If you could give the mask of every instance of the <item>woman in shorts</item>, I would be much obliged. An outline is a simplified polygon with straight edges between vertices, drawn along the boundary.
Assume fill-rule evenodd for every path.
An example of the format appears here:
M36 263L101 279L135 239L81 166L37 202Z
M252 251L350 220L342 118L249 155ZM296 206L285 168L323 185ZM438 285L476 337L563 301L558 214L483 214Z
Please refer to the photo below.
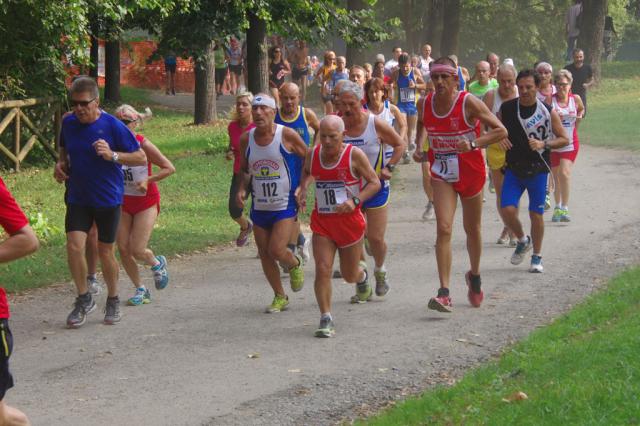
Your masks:
M135 135L137 140L147 156L148 164L144 166L122 166L125 186L121 217L117 237L117 243L123 267L134 285L135 291L134 295L128 299L128 305L135 306L151 303L150 292L141 281L137 261L142 262L151 269L156 289L160 290L165 288L169 281L166 258L161 255L157 256L147 246L157 218L160 211L160 194L158 189L157 182L169 176L175 172L175 167L160 151L157 147L141 134L136 133L136 129L147 115L142 115L131 106L125 104L117 108L114 115L123 122ZM152 170L152 164L160 168L155 174Z

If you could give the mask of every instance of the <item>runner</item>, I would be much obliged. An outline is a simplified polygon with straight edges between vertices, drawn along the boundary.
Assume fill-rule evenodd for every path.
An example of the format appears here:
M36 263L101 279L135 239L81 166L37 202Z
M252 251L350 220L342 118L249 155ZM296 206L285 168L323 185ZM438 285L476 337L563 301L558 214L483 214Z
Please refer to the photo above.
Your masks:
M552 96L556 94L557 89L553 84L553 71L552 67L549 63L545 62L541 62L536 65L535 70L539 75L540 80L540 84L537 90L537 98L548 105L552 105Z
M366 74L366 70L358 65L355 65L351 67L349 74L349 79L359 85L359 86L364 88L364 86L367 81Z
M242 47L238 40L234 37L231 37L228 52L229 60L230 82L230 94L236 95L239 93L242 80L244 55Z
M300 176L299 161L296 157L304 158L307 148L300 136L293 130L274 123L276 108L275 100L266 94L257 94L252 102L252 116L256 127L240 137L241 167L246 176L237 194L238 207L243 208L248 187L251 180L252 205L250 214L254 227L254 235L264 273L274 292L274 299L265 312L272 313L279 312L287 308L289 301L282 285L277 262L289 269L291 289L295 292L300 291L304 283L303 260L286 248L297 212L297 208L294 193L298 186Z
M469 84L468 91L479 99L482 100L486 93L491 90L495 90L498 86L498 81L494 78L490 78L490 64L485 61L481 61L476 64L476 71L475 75L477 78L476 80Z
M363 64L363 68L365 71L365 82L370 80L372 77L373 69L373 65L372 67L371 63L365 63Z
M518 93L515 81L517 72L512 65L504 64L499 67L497 75L498 88L487 92L483 100L485 104L491 111L494 115L498 116L499 109L503 102L517 97ZM495 189L497 210L503 223L505 223L502 212L501 205L501 195L504 176L503 171L505 164L506 153L501 144L491 144L486 149L486 156L490 171L493 184ZM515 236L505 224L496 244L513 246L514 248L516 244Z
M554 196L556 204L552 218L552 222L570 222L569 205L571 171L579 150L579 141L577 132L584 110L581 98L577 95L570 93L570 89L572 82L572 74L564 68L558 72L554 79L557 92L553 97L553 108L559 115L563 126L566 131L569 142L567 146L551 151L550 158L554 181Z
M279 96L279 90L285 82L285 76L291 72L289 63L283 58L282 48L278 46L275 46L270 49L269 58L269 80L270 92L272 96L276 101L276 105L280 105Z
M147 157L148 164L144 166L123 166L124 184L124 201L122 207L122 213L117 235L117 243L123 267L134 285L135 293L128 301L128 305L135 306L151 303L150 291L142 284L136 260L142 262L149 266L153 275L155 287L159 290L166 288L169 278L165 256L156 256L147 246L160 211L160 194L158 189L157 182L175 173L175 167L160 151L157 147L142 135L135 132L136 128L142 123L143 116L131 106L125 104L116 109L114 116L120 120L134 133L136 138ZM154 174L152 170L152 165L158 166L159 170Z
M468 289L468 299L472 306L479 307L483 299L480 275L480 261L482 245L481 235L482 192L486 177L485 167L480 148L504 139L507 134L501 123L481 101L466 92L459 92L458 70L454 61L447 57L436 59L431 71L431 77L436 90L418 104L418 140L422 139L425 129L429 140L429 157L434 195L434 203L437 226L436 255L440 285L437 296L429 300L428 307L441 312L451 312L452 305L449 290L452 257L451 238L454 217L459 197L462 205L463 220L471 269L464 275ZM479 137L480 123L488 127L488 132Z
M0 263L4 264L35 252L38 248L39 242L25 215L8 190L0 177L0 225L9 237L0 241ZM18 409L10 406L5 402L6 392L14 386L13 377L9 369L9 360L13 351L13 337L9 325L10 311L5 289L0 286L0 333L4 347L0 352L0 425L21 425L28 426L30 423L26 415Z
M225 82L227 76L228 68L228 57L226 49L221 41L215 41L214 48L214 60L215 76L216 95L216 99L223 95L224 88Z
M321 99L324 105L324 111L326 115L333 113L332 96L332 88L329 83L330 82L332 73L335 68L336 54L332 51L325 51L323 64L317 69L316 78L319 82Z
M292 72L291 76L292 82L296 84L299 87L301 103L304 104L306 98L307 82L308 81L307 77L310 73L310 58L308 55L308 48L304 40L297 40L295 47L290 53L289 57L292 67Z
M389 181L395 168L405 149L403 141L399 135L383 120L364 110L360 101L363 97L362 88L353 82L347 81L342 84L339 96L339 110L345 125L344 142L360 148L366 155L381 181L381 188L373 197L361 205L367 221L366 237L375 261L376 295L383 296L388 292L389 288L385 263L387 248L384 238L387 224L387 207L390 191ZM351 299L352 303L363 303L370 299L372 291L368 284L356 287L356 294ZM385 144L394 148L391 158L385 160L384 149Z
M591 88L595 83L593 76L593 71L590 65L584 63L584 51L578 48L573 51L573 62L564 67L567 70L571 72L573 80L572 81L571 92L575 95L580 96L585 109L583 116L583 119L586 114L587 106L587 89Z
M409 62L410 59L408 53L402 53L398 59L399 67L392 75L392 81L397 93L396 100L396 104L401 113L406 116L407 130L405 140L405 145L407 150L403 153L403 163L407 165L410 161L408 150L416 149L413 139L417 121L417 111L416 104L418 91L426 88L422 75L416 68L413 68Z
M300 106L300 95L298 86L294 83L285 83L280 90L281 108L276 112L275 123L295 130L301 137L307 147L311 146L311 138L309 128L313 129L314 133L314 142L319 129L319 122L315 113L309 108ZM300 221L296 218L288 244L288 248L295 253L297 248L297 254L302 258L305 263L310 259L308 247L308 242L301 230L300 225ZM303 159L300 159L299 165L296 166L296 170L301 170L303 163Z
M569 143L559 115L551 107L538 99L537 92L540 82L540 76L534 70L528 69L519 72L516 79L519 94L518 98L504 102L500 108L500 117L508 132L508 136L511 146L506 155L506 169L502 191L501 205L505 222L518 238L517 246L511 258L511 264L517 265L523 262L525 254L534 246L529 272L543 273L541 248L544 232L544 223L543 219L545 196L547 187L549 166L549 150L561 148ZM522 225L518 218L518 206L524 190L528 192L531 224L531 236L525 235Z
M458 65L458 57L454 54L448 56L448 58L452 60L456 65L459 85L458 90L462 91L466 90L467 85L470 80L470 77L468 69L464 67Z
M343 56L338 56L336 59L336 68L332 71L329 83L328 92L332 94L334 89L338 81L343 80L349 80L349 71L346 67L346 58Z
M386 62L384 66L384 75L390 77L393 73L393 72L397 70L399 63L399 57L403 52L400 47L395 46L392 51L393 57Z
M78 293L74 308L67 318L67 327L80 328L86 321L87 315L95 310L96 305L86 283L87 267L84 255L87 234L95 221L98 233L98 249L104 277L108 290L104 322L110 325L120 321L118 290L118 265L114 252L114 246L124 192L124 180L121 165L138 166L147 164L146 155L129 129L116 118L100 110L98 85L91 77L81 77L73 82L70 89L70 99L75 113L63 119L58 162L55 169L55 176L58 182L67 181L65 229L67 237L67 248L68 262Z
M229 193L228 209L230 217L240 226L240 232L236 240L236 246L241 247L246 245L253 230L253 225L244 215L243 209L239 207L236 200L238 190L243 182L243 175L241 171L241 166L240 139L241 135L255 127L252 118L252 106L253 96L249 91L236 96L236 101L235 110L228 126L229 146L226 157L228 161L234 159L233 168L233 173Z
M496 79L497 79L498 68L500 63L500 58L497 54L493 52L489 52L486 57L486 61L488 62L490 67L489 78Z
M434 60L431 56L432 48L430 44L425 44L422 48L422 54L420 58L420 63L418 67L420 71L425 82L429 79L429 71L430 73L429 67L430 63Z
M300 209L305 210L307 195L307 189L313 179L316 185L315 196L315 205L311 218L311 226L313 233L313 249L316 272L314 288L321 315L320 324L315 333L315 337L330 337L336 333L331 312L331 301L332 291L331 276L336 250L339 256L341 274L346 282L356 283L356 287L368 288L368 275L365 262L360 261L362 253L362 241L366 225L361 209L361 204L372 197L380 188L380 181L364 153L353 145L344 143L345 126L342 120L336 116L328 115L320 121L319 143L307 155L300 187L296 194ZM367 182L361 191L360 187L362 182Z

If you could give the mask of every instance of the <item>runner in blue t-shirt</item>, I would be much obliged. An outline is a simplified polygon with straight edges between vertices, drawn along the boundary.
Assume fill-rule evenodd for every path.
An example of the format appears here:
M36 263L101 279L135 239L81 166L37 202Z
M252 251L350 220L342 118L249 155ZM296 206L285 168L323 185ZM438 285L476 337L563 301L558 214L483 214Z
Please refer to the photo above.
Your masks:
M123 200L124 183L121 165L146 165L146 156L130 130L121 122L99 108L99 95L97 83L89 77L80 77L73 82L70 91L70 101L74 112L63 119L59 157L54 174L58 182L67 181L65 198L66 208L65 227L67 238L68 262L78 293L74 308L67 318L67 327L77 328L85 324L87 314L95 310L96 305L86 285L87 266L84 253L88 233L95 221L98 232L98 250L104 277L108 290L108 295L104 323L113 324L120 320L118 292L117 286L119 270L113 247L120 216L120 206Z

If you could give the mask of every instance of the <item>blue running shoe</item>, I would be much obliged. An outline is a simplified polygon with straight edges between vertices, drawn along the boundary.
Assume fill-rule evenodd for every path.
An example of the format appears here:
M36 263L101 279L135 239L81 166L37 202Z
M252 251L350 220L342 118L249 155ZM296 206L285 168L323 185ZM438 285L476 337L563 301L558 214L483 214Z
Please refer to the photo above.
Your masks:
M159 264L151 268L153 275L155 285L156 289L161 290L167 287L169 280L169 275L167 269L167 262L165 256L160 255L155 257L159 262Z
M532 249L531 237L527 235L527 242L522 242L518 241L514 252L511 258L511 263L514 265L519 265L524 259L526 253Z

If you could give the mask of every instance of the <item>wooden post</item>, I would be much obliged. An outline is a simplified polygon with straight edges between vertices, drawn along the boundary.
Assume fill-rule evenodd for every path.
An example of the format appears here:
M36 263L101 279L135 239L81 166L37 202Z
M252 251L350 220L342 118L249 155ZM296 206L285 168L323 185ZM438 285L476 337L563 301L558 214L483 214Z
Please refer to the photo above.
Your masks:
M19 112L15 118L15 129L14 133L15 151L15 170L17 173L20 169L20 160L18 157L20 153L20 141L21 133L20 135L21 118Z

